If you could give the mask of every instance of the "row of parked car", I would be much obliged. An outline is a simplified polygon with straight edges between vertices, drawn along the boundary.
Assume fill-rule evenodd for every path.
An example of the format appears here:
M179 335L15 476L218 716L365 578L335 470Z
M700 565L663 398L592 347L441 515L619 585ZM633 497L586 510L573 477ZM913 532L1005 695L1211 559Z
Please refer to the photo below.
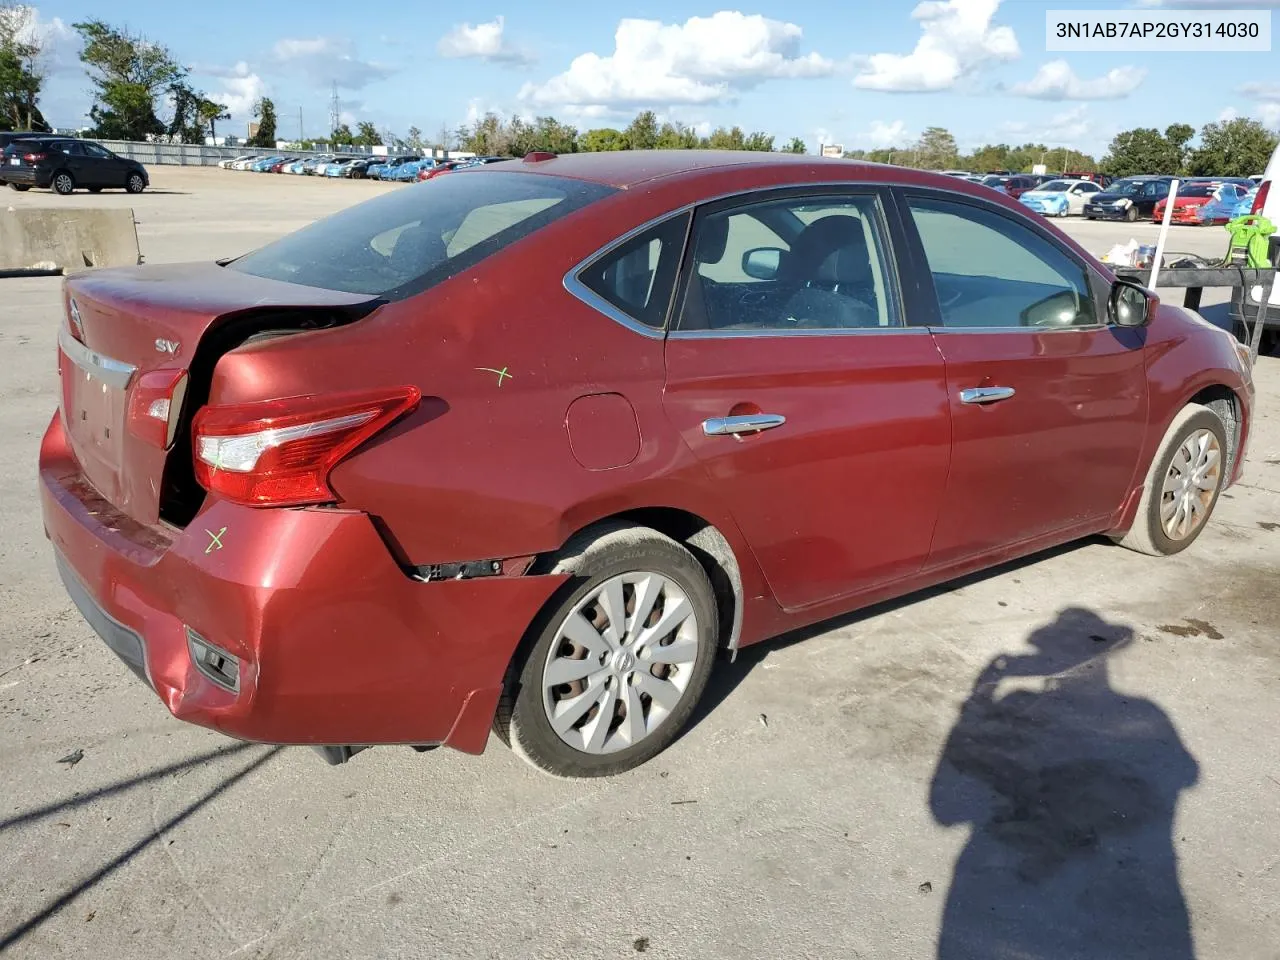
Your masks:
M995 174L980 176L958 171L948 171L951 175L983 185L1014 198L1042 215L1055 217L1082 216L1088 219L1108 219L1132 222L1146 218L1158 223L1164 220L1173 176L1136 176L1117 179L1097 174L1030 175L1016 174ZM1191 178L1180 181L1170 222L1193 225L1220 225L1240 216L1260 212L1264 198L1258 195L1263 176L1248 178Z
M396 156L346 156L330 154L315 157L303 158L285 155L247 155L222 161L218 165L225 169L251 172L408 182L423 181L454 170L508 159L501 157L474 157L462 159L440 159L409 154Z

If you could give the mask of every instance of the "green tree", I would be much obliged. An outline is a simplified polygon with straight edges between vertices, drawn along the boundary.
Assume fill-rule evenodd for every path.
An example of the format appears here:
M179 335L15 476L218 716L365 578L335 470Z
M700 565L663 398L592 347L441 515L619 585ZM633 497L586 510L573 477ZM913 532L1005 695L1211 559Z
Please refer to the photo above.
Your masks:
M258 127L255 136L248 141L250 146L270 148L274 148L277 140L277 128L276 113L273 101L269 98L263 97L254 104L253 116L257 119ZM350 143L350 132L347 128L347 143Z
M231 115L226 105L203 97L199 104L199 117L201 124L208 124L210 138L216 140L216 122L230 120Z
M164 133L165 127L156 115L156 98L185 80L188 71L175 61L168 49L143 37L109 25L99 19L72 24L84 42L80 58L95 88L95 99L90 111L96 134L105 139L141 140Z
M656 149L670 150L687 149L696 149L700 144L696 131L678 122L664 122L659 129L655 145Z
M624 131L629 149L655 149L657 145L659 127L655 113L649 109L638 114Z
M579 138L579 149L584 152L603 152L623 150L627 148L626 136L620 131L612 128L596 128L582 133Z
M408 130L404 144L407 150L414 153L421 153L426 147L422 132L417 126L411 126Z
M336 129L332 132L330 139L333 146L350 146L354 144L354 136L348 124L344 123L340 123Z
M1118 177L1131 176L1137 174L1178 174L1183 166L1182 150L1185 143L1175 144L1158 130L1154 128L1137 128L1119 133L1111 142L1107 156L1103 159L1103 167L1109 173ZM1169 129L1181 134L1176 125Z
M807 154L807 147L805 141L799 137L793 137L783 151L794 154Z
M767 135L762 132L753 132L745 137L744 149L757 152L773 152L774 148L774 137L771 135Z
M373 123L368 121L360 121L357 126L357 131L351 143L360 146L379 146L383 144L383 139Z
M20 6L7 2L0 2L0 130L22 130L41 131L49 129L37 105L45 74L40 61L42 49L38 40L30 39L34 9L29 6Z
M1199 147L1191 151L1186 167L1188 174L1198 176L1246 177L1264 170L1277 144L1277 137L1256 120L1245 118L1238 118L1232 120L1207 124L1201 130Z
M740 127L735 126L729 129L719 127L712 131L703 144L703 148L715 150L746 150L746 136Z
M943 127L928 127L923 132L915 148L918 158L918 165L924 169L938 170L952 168L958 161L958 150L954 136Z
M1167 127L1164 134L1166 140L1179 157L1179 173L1189 158L1190 152L1189 143L1195 136L1196 132L1194 127L1188 124L1176 123Z

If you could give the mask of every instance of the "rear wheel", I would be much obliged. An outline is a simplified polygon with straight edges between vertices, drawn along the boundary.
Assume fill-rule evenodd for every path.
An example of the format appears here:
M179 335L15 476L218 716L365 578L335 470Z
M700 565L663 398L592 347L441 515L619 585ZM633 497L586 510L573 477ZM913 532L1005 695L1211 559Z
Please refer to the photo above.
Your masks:
M141 174L134 172L128 177L125 185L128 193L133 194L140 194L145 188L145 181Z
M713 590L705 571L685 547L647 527L619 526L601 529L567 545L553 571L574 574L574 581L551 602L531 630L532 643L522 660L514 661L495 719L495 729L520 757L545 772L567 778L609 776L637 767L668 747L686 723L706 685L717 651L718 618Z
M72 194L75 189L75 183L71 174L65 171L57 171L52 178L52 188L57 193L64 196Z
M24 184L11 183L7 185L13 190L17 192L25 192L30 189L30 185Z
M1132 528L1119 541L1122 546L1154 556L1166 556L1181 552L1198 538L1212 513L1226 478L1227 432L1222 420L1210 409L1198 404L1189 404L1174 418L1152 463Z

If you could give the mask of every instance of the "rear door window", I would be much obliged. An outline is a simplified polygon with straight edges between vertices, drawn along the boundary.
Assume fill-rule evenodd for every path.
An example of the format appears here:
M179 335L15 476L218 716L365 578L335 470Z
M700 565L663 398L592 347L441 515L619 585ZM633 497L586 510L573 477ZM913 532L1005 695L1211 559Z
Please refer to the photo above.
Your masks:
M615 192L614 188L595 183L544 175L496 171L444 177L359 204L276 241L227 265L228 269L276 280L396 300L407 298L474 265L499 250L530 235L554 221Z
M609 251L578 273L577 280L588 290L607 304L603 311L612 315L615 310L623 316L619 319L636 321L653 330L663 329L674 288L690 216L682 214L670 218L640 233Z

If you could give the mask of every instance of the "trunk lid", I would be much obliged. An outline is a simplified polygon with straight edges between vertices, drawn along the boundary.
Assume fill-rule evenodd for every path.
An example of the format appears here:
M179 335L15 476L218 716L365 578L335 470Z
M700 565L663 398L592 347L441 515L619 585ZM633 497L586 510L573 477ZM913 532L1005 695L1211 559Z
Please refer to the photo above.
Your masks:
M138 384L149 374L178 376L190 374L172 412L176 424L186 424L203 400L215 357L206 356L209 332L236 317L262 316L266 327L283 311L328 312L353 318L366 312L377 298L263 279L207 263L96 270L67 279L64 290L66 317L59 335L60 410L65 432L85 476L105 499L136 521L153 526L159 521L166 464L171 454L184 457L185 430L172 431L169 449L138 435L132 428L139 412L131 410L131 401L142 398Z

